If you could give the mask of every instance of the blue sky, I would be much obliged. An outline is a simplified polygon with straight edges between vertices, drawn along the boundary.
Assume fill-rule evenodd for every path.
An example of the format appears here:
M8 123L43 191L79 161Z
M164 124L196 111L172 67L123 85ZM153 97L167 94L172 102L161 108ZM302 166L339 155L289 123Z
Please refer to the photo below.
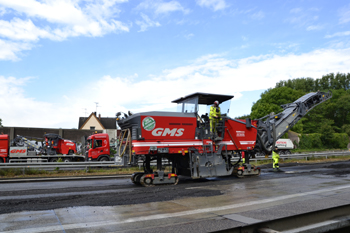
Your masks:
M0 116L4 126L11 126L77 128L79 117L96 110L95 101L99 106L97 110L104 117L114 117L116 112L130 110L134 112L163 110L168 111L177 109L170 101L195 92L205 92L235 95L230 112L231 117L249 114L253 102L258 100L261 92L276 85L277 81L303 77L320 78L327 73L348 73L350 65L350 2L345 0L329 1L316 0L286 1L170 0L97 0L0 0Z

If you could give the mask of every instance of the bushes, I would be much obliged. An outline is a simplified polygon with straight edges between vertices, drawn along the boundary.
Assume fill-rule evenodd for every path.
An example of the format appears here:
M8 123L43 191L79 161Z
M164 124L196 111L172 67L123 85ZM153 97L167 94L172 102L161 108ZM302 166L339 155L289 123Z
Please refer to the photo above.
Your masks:
M321 134L302 134L300 138L299 147L301 149L311 149L309 148L319 149L323 147L323 145L321 139Z
M349 136L345 133L333 133L325 135L326 134L320 134L314 133L316 134L303 134L300 136L299 149L346 149L349 142Z

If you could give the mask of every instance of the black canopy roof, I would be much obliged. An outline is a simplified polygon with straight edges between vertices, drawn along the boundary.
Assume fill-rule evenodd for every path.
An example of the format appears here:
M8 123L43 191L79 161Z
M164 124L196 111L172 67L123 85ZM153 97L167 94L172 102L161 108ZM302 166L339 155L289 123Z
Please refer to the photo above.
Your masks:
M225 101L232 99L235 96L231 95L223 95L217 94L203 93L197 92L178 99L172 101L172 103L181 103L185 102L189 99L196 97L198 98L198 104L204 104L208 105L213 104L215 100L219 101L220 104Z

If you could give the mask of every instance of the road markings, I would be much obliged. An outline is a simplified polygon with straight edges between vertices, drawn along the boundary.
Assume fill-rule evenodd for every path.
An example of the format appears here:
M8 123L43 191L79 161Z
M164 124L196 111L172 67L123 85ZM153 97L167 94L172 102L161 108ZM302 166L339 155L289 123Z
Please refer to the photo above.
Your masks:
M199 209L195 210L183 211L175 213L163 214L158 214L141 217L136 217L127 219L120 221L113 221L113 220L97 222L79 223L45 227L31 228L20 230L4 231L10 233L37 233L41 232L62 231L62 226L66 232L68 230L83 228L102 227L109 225L117 225L145 221L157 220L161 219L179 217L198 214L209 213L226 210L264 204L269 203L300 197L319 194L327 192L331 192L350 188L350 185L345 185L332 188L322 189L313 191L282 196L248 202L217 207Z

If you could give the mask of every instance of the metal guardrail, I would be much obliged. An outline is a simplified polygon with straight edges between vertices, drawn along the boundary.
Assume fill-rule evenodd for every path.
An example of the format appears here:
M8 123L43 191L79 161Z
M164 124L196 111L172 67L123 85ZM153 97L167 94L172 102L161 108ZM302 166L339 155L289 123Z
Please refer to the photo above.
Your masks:
M0 169L13 168L57 168L55 167L61 168L78 167L82 168L97 167L121 167L120 165L116 165L114 161L105 161L101 162L43 162L23 163L0 163Z
M310 158L321 157L325 157L326 159L331 156L345 156L350 155L350 151L342 151L340 152L331 152L315 153L299 154L281 155L280 156L280 160L291 159L302 158L306 160L307 160ZM270 155L268 158L262 157L258 158L250 159L250 161L256 161L254 162L266 160L271 160L272 158Z
M92 162L43 162L21 163L0 163L0 169L17 168L70 168L74 167L83 168L87 169L91 167L124 167L121 165L116 165L114 161L104 161L102 162L96 161ZM350 155L350 151L335 152L317 153L299 154L281 155L280 158L282 160L289 159L302 158L306 160L313 157L325 157L326 159L330 156L343 156ZM270 155L268 158L263 157L257 158L251 158L250 161L257 163L257 161L270 160L272 159ZM230 161L237 161L239 158L235 157ZM155 162L150 165L156 165ZM139 161L139 165L143 164Z

